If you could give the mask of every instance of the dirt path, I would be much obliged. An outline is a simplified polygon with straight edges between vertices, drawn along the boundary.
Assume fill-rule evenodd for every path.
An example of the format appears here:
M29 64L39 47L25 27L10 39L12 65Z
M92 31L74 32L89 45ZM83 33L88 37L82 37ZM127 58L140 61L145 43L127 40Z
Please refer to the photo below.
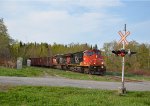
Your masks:
M42 86L67 86L83 88L100 89L116 90L121 86L121 82L111 82L97 81L81 80L68 79L64 78L54 77L43 78L35 77L12 77L0 76L0 84L6 85L10 84L11 85L25 85ZM145 81L147 82L126 82L125 85L127 89L127 90L144 91L150 91L150 81Z

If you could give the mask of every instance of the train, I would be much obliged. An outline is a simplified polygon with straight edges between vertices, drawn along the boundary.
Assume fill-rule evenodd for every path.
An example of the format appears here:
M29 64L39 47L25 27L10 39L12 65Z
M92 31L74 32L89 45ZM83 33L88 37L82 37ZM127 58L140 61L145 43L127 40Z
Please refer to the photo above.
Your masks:
M56 55L51 57L42 57L34 58L30 58L31 62L31 66L34 66L47 67L59 69L72 71L77 72L90 74L103 75L104 75L106 71L106 67L104 63L104 58L101 54L101 51L99 50L94 49L90 50L87 50L73 53L61 54Z

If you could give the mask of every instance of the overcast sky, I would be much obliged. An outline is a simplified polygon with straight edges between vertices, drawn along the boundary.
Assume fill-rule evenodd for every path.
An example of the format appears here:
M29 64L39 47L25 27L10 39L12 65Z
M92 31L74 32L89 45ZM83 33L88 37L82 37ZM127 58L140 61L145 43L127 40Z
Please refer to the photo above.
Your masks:
M127 30L131 32L131 33L127 38L128 41L134 40L141 43L150 43L150 0L0 0L0 18L4 18L4 21L8 28L8 31L11 37L19 41L28 42L46 42L52 44L55 42L63 44L76 43L82 43L97 44L99 48L102 48L104 42L109 42L114 40L119 41L121 36L118 35L118 31L123 31L124 24L127 24Z

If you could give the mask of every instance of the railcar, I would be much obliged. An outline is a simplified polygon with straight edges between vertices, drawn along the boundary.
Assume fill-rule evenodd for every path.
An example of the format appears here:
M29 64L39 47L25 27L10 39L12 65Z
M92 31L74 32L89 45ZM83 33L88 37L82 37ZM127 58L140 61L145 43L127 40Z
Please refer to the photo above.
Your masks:
M43 67L41 66L46 67L51 67L52 65L52 61L51 57L40 57L36 58L29 58L31 61L31 66L40 66Z
M105 71L106 73L106 68L104 64L104 59L99 50L85 50L87 51L82 51L74 53L70 53L66 54L56 55L52 57L46 57L42 58L44 57L38 58L30 58L31 60L31 65L34 66L43 66L60 69L64 70L68 70L78 72L92 74L97 74L104 75Z

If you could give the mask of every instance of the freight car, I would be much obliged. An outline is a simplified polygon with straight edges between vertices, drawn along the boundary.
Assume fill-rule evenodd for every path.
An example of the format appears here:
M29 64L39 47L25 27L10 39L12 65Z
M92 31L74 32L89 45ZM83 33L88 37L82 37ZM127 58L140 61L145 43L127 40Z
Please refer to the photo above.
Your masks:
M83 51L74 53L70 53L66 54L56 55L52 57L46 57L34 58L30 58L31 60L31 65L34 66L41 66L54 68L58 69L67 70L78 72L90 74L93 74L104 75L105 71L106 73L106 68L104 64L104 61L103 56L102 56L100 51L98 50L85 50L87 51Z

